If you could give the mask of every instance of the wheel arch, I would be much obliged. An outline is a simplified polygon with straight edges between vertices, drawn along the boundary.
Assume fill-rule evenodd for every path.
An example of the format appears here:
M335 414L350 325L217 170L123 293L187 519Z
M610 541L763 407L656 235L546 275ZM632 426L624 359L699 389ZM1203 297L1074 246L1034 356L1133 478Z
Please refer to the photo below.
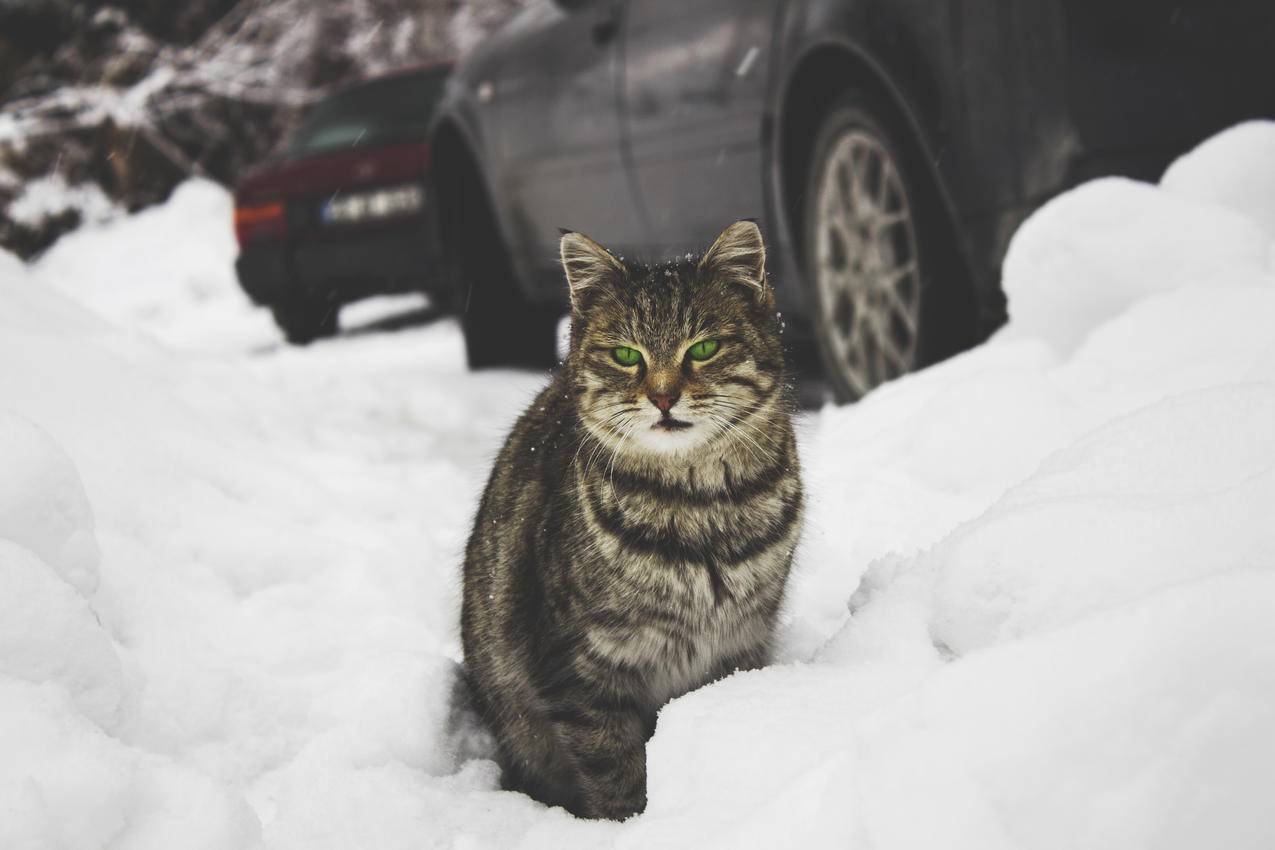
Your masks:
M900 129L905 154L915 165L916 176L932 203L930 216L937 232L943 267L950 273L933 297L940 298L945 315L951 315L950 324L936 343L939 360L977 343L985 335L979 325L980 293L988 288L980 284L954 201L941 173L920 113L882 64L852 42L830 40L814 44L794 61L780 97L776 170L779 176L779 205L799 275L809 280L805 250L805 194L819 129L837 100L851 90L858 90L886 114L881 118Z
M529 299L525 279L515 266L492 193L476 151L459 124L442 120L431 134L434 161L431 181L440 210L438 231L451 290L464 334L467 359L471 368L517 365L553 366L556 355L553 335L560 312L557 305Z
M479 156L477 140L461 120L449 115L438 120L431 131L430 182L438 213L435 217L440 250L453 287L462 295L465 284L464 267L467 247L473 247L473 240L486 239L485 250L502 250L510 262L516 284L525 294L528 290L523 270L518 268L509 247L510 243L491 182Z
M915 170L929 196L937 202L936 217L945 243L943 251L957 263L959 274L948 296L967 303L972 314L977 311L977 290L968 245L962 237L956 207L936 164L936 159L918 113L904 92L892 82L889 72L867 52L849 41L828 40L812 45L796 58L780 90L776 138L779 211L794 251L794 259L802 276L809 275L804 254L804 198L815 141L823 121L836 101L848 91L859 90L888 113L885 117L892 125L901 128L907 156L920 167ZM972 326L969 331L971 340L976 331Z

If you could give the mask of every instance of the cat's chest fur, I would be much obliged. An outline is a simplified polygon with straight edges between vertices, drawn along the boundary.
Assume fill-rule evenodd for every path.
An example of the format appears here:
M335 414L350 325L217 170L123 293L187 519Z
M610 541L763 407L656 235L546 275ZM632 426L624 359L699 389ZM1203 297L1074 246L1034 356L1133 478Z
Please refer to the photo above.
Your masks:
M588 556L575 570L583 591L583 604L595 613L585 634L593 650L608 660L642 670L656 706L746 662L749 649L767 642L792 555L800 511L800 488L793 473L792 436L786 433L781 451L758 462L746 457L714 455L664 470L621 468L600 473L580 468L576 488Z

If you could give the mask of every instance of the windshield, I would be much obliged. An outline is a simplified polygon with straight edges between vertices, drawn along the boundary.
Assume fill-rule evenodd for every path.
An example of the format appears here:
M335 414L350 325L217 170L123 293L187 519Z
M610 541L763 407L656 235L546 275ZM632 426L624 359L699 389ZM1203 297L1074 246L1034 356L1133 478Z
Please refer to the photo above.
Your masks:
M338 148L382 144L424 138L433 108L443 89L446 71L434 70L372 81L334 94L317 104L305 117L287 144L286 150L291 153L314 153Z

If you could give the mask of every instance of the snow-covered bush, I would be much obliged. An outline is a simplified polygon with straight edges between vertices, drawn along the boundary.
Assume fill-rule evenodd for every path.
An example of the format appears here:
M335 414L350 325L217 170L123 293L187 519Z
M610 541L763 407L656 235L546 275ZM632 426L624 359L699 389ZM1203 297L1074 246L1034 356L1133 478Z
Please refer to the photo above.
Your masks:
M469 48L522 4L522 0L237 0L200 0L196 2L125 2L103 7L100 3L34 1L9 9L0 4L0 29L21 36L4 42L10 52L0 68L0 244L25 258L40 253L66 232L122 210L133 211L166 199L177 184L197 174L228 185L275 147L301 111L332 86L391 69L451 57Z

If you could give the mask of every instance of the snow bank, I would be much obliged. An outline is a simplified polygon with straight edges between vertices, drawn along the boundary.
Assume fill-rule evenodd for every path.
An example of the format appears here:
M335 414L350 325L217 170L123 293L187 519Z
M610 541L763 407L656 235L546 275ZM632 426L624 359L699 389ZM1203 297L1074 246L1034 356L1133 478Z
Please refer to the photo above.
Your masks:
M144 331L170 347L182 349L219 350L269 344L278 338L268 312L253 307L237 285L233 264L237 251L233 230L233 199L226 190L210 180L194 179L179 186L167 203L133 215L82 228L62 238L33 265L35 279L72 297L109 321Z
M1200 145L1192 155L1183 157L1173 163L1162 178L1161 187L1174 195L1239 211L1261 225L1267 234L1275 234L1275 161L1269 155L1275 143L1275 123L1267 121L1252 121L1237 126L1221 133Z
M82 593L91 593L97 586L98 553L93 530L93 518L74 465L51 439L32 424L13 414L0 412L0 444L3 448L5 475L0 481L0 536L26 548L49 564L58 575Z
M8 406L34 413L38 408L20 387L40 377L31 373L31 343L49 329L49 340L72 346L64 332L84 317L73 308L32 290L28 282L0 277L0 293L10 325L0 339L6 370L0 378L0 540L0 752L1 846L6 848L101 847L160 848L177 846L230 850L258 845L260 827L241 795L191 768L128 744L126 702L136 700L140 680L126 674L117 637L104 621L105 605L96 604L110 589L99 586L101 558L93 513L75 464L52 436ZM73 402L80 388L72 355L69 370L39 392Z
M1022 226L1012 242L1004 264L1004 284L1012 317L1007 335L1043 339L1063 354L1073 353L1085 336L1138 300L1152 294L1194 287L1261 285L1261 277L1269 272L1270 232L1237 210L1179 200L1152 186L1118 177L1091 182L1049 203Z
M452 697L457 675L457 567L471 509L504 429L541 382L534 376L465 373L458 330L450 322L390 335L354 335L299 351L261 346L273 331L239 325L248 314L230 280L226 196L196 182L162 208L65 239L33 270L0 260L0 627L0 847L785 847L1272 847L1275 746L1275 284L1270 192L1256 190L1275 160L1275 124L1249 124L1221 135L1173 165L1161 187L1105 179L1058 198L1022 226L1005 265L1012 323L985 346L800 423L811 508L774 667L718 682L667 705L649 747L649 810L627 824L585 823L498 788L498 772ZM103 322L52 288L106 316Z

